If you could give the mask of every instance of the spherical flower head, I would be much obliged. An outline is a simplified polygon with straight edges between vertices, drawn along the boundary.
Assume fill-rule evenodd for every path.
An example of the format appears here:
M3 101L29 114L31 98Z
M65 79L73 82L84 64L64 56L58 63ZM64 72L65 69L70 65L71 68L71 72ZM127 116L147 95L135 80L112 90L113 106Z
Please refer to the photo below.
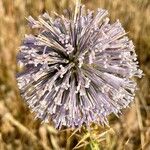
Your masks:
M56 19L52 18L46 13L38 17L37 21L30 16L28 19L30 27L38 29L38 35L26 35L20 48L17 58L20 65L25 68L22 72L17 74L18 85L22 96L28 104L32 111L35 112L37 118L39 118L44 122L52 121L55 125L57 129L63 126L70 127L80 127L82 124L89 125L93 122L101 124L108 124L107 116L113 112L117 116L121 109L127 107L134 98L134 94L136 89L136 84L132 78L136 76L141 78L142 71L138 69L138 64L132 41L128 39L127 34L118 20L114 24L110 24L107 11L103 9L98 9L97 12L87 10L86 12L84 5L77 6L77 11L73 18L69 13L64 16L56 14Z

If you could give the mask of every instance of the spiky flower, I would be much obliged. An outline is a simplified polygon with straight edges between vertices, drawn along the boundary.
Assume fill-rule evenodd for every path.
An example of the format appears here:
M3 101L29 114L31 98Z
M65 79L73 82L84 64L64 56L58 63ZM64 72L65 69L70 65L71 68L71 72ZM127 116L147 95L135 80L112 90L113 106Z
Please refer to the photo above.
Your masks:
M46 13L38 17L38 20L34 20L31 16L28 19L29 23L32 28L38 28L38 35L26 35L18 55L19 64L24 65L24 71L18 74L17 75L18 84L21 91L21 94L28 104L32 111L36 113L38 118L39 118L45 122L52 120L57 128L61 128L62 126L73 127L78 127L84 124L88 125L92 122L103 124L108 124L107 117L110 113L118 114L122 108L126 108L134 98L134 93L136 88L136 84L131 77L141 77L142 71L138 69L138 64L132 41L128 39L125 31L118 20L112 24L109 23L108 13L106 10L100 9L95 13L93 11L85 10L84 5L79 5L73 18L69 13L61 16L55 13L56 19L52 18Z

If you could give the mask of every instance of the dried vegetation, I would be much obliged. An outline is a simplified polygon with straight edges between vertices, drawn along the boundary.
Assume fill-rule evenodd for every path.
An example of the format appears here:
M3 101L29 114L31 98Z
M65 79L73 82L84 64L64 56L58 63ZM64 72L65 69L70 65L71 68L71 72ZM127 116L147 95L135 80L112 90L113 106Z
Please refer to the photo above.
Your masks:
M138 82L139 89L136 94L135 102L130 109L123 110L123 114L120 119L110 115L110 129L98 127L97 125L92 125L91 130L87 131L84 127L81 129L77 129L73 131L70 129L65 129L61 131L57 131L50 125L40 124L40 120L34 120L34 115L30 113L27 107L20 98L16 84L15 75L17 70L16 61L16 54L24 34L29 32L29 29L26 25L26 21L25 17L29 15L36 16L46 11L55 11L62 14L63 9L70 7L73 8L74 4L74 0L24 0L26 1L18 0L0 0L0 150L37 150L41 149L46 150L61 150L82 149L97 150L101 149L108 150L120 150L124 149L129 150L135 150L142 149L146 150L150 149L150 74L150 0L125 0L127 1L117 0L113 1L109 0L83 0L82 3L86 4L88 8L93 9L100 7L108 9L112 20L120 19L127 32L129 30L129 35L133 40L136 47L136 51L141 68L144 72L144 77L136 82Z

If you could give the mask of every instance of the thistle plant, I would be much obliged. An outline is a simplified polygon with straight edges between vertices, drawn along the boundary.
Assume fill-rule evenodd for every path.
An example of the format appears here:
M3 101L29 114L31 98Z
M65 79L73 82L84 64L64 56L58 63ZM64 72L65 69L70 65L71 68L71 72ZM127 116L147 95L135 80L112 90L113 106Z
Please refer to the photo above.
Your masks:
M17 74L18 87L22 96L28 104L32 111L36 113L36 118L40 118L44 122L52 121L55 125L56 128L62 128L62 126L71 127L79 127L84 124L88 126L93 122L100 124L108 124L107 116L112 113L118 115L122 109L128 106L130 102L134 99L136 87L136 83L133 79L133 77L142 77L142 72L139 68L135 52L133 43L127 36L127 34L118 19L115 23L110 23L107 10L99 9L95 12L94 11L86 10L84 5L78 4L74 15L66 11L64 15L55 14L54 18L50 17L48 13L39 16L37 20L29 16L27 20L28 20L30 27L38 29L38 35L26 35L20 47L20 50L17 56L18 64L23 66L24 70Z

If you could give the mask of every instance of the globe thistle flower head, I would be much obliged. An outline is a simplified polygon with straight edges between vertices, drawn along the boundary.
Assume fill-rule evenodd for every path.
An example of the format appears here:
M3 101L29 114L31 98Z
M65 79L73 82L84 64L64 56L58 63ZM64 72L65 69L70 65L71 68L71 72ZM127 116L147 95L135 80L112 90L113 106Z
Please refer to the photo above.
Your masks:
M17 74L18 85L22 96L28 104L32 111L35 112L37 118L39 118L44 122L53 121L57 129L63 126L72 127L78 127L83 124L88 125L93 122L103 124L108 124L107 116L113 112L116 116L120 111L121 109L127 107L134 98L134 93L136 89L136 84L132 78L136 76L141 78L142 71L138 69L138 64L132 41L127 37L126 33L118 19L115 23L110 24L107 11L103 9L98 9L96 12L88 10L86 11L84 5L79 5L73 18L56 14L56 19L52 18L46 13L38 17L37 21L30 16L28 20L30 27L38 29L38 35L26 35L20 48L17 58L19 64L24 66L24 70L20 73Z

